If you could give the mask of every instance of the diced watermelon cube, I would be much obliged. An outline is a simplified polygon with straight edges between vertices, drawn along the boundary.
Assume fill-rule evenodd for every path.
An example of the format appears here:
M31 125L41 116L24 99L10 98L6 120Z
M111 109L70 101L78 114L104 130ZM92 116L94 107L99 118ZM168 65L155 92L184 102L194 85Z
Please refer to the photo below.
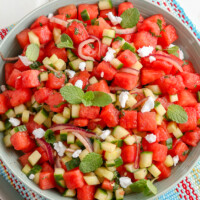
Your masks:
M131 67L137 62L137 58L135 54L129 50L128 49L124 51L117 57L124 65L124 67Z
M2 94L0 94L0 114L3 114L9 109L7 105L7 100L6 96L5 96Z
M153 132L156 136L156 141L158 142L162 141L166 141L170 136L166 129L162 128L163 127L159 127Z
M88 87L87 91L102 91L100 92L110 93L110 90L108 85L106 81L105 80L101 80L97 83L93 84Z
M5 80L6 82L14 69L14 64L12 63L6 63L5 66Z
M23 50L29 43L30 45L29 39L28 32L30 32L30 29L24 29L24 30L17 34L16 37L18 41L18 42L20 45Z
M54 93L53 92L50 88L43 87L39 89L34 93L35 100L40 104L40 103L44 103L46 101L50 94Z
M59 89L64 86L66 78L65 74L62 74L62 77L59 77L59 78L54 75L53 73L49 73L47 82L46 83L46 87L52 89Z
M46 190L50 189L55 188L56 185L54 177L54 173L50 172L40 172L39 182L39 186L42 190Z
M115 107L113 104L110 104L106 106L102 109L100 116L104 121L107 125L109 127L115 127L119 122L119 112Z
M197 146L198 143L200 139L200 133L199 131L195 131L195 130L191 132L187 132L184 134L185 135L181 137L181 140L188 145L193 146Z
M161 174L159 176L159 180L162 180L168 178L171 174L171 168L170 167L166 167L164 163L163 162L159 162L155 164L157 168L161 171Z
M115 187L113 185L114 181L111 181L105 178L103 181L102 186L101 186L103 189L113 191L113 187Z
M137 152L137 145L135 144L131 145L124 145L121 147L122 153L121 151L121 156L124 163L131 163L135 161Z
M60 15L64 15L69 17L66 18L71 19L76 19L77 17L77 10L76 5L72 4L65 6L58 9L59 16Z
M83 187L77 189L77 199L80 200L93 200L94 198L95 190L95 186L93 185L86 185L88 184L84 185Z
M179 160L183 162L186 158L187 158L189 149L185 143L181 141L179 141L175 146L173 149L174 154L179 156Z
M132 3L130 2L122 2L124 3L120 3L118 7L118 16L122 16L120 15L126 10L130 8L133 8L134 7Z
M28 70L23 72L22 71L21 77L22 75L22 80L23 88L30 88L37 87L41 84L40 83L38 76L40 72L37 70Z
M42 172L48 172L53 173L54 171L54 170L51 165L47 162L44 162L42 165Z
M85 184L85 181L84 181L82 172L78 169L74 169L66 172L65 171L64 178L67 188L72 189L82 188Z
M76 118L75 120L74 118L73 124L74 126L85 127L88 125L89 121L88 119Z
M124 113L124 117L123 115L120 119L120 126L124 127L126 129L132 129L137 128L137 111L130 111L126 110L128 111L123 111Z
M179 104L179 105L184 107L189 106L195 106L197 103L197 101L194 95L188 90L183 90L179 92L178 95L178 100L177 104Z
M29 156L33 153L32 152L28 152L30 153L27 153L19 157L19 160L21 164L23 167L27 164L30 165L29 161L28 160Z
M94 106L84 106L84 104L81 104L80 109L80 110L79 114L80 118L93 119L98 118L100 110L100 107Z
M34 117L32 114L29 118L29 120L27 124L26 122L26 127L29 134L33 134L32 133L35 129L42 128L44 129L44 126L42 125L37 124L33 119L34 119Z
M44 25L48 25L49 21L49 19L45 16L43 15L41 16L35 20L33 24L32 24L30 28L33 29L37 27L44 26Z
M138 122L137 126L139 131L152 131L156 130L157 126L156 119L156 113L154 112L143 112L145 113L138 112Z

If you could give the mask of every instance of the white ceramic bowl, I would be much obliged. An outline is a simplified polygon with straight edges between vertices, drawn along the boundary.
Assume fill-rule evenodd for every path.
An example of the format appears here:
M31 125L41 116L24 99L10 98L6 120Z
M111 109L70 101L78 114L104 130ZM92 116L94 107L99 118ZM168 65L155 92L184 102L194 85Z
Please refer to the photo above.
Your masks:
M176 42L184 52L185 56L190 59L193 63L197 72L200 72L200 68L199 64L200 58L200 47L199 43L190 30L181 22L172 15L160 7L146 0L130 0L133 2L134 6L138 8L143 16L146 17L156 14L161 13L165 18L167 23L172 24L177 30L179 37L178 41ZM0 46L0 52L2 52L5 57L14 56L18 55L21 51L21 50L15 38L17 33L31 25L34 20L41 15L47 15L50 13L55 12L57 8L73 3L77 5L83 3L97 3L97 0L57 0L42 6L26 16L23 20L19 22L3 41ZM26 177L21 171L21 167L17 160L19 155L17 152L12 149L5 148L2 139L4 134L0 134L0 157L18 179L34 191L40 195L48 199L53 200L71 199L70 198L62 197L59 193L52 190L44 191L39 189L39 187ZM186 174L190 171L198 159L200 154L200 143L198 146L192 149L188 157L184 163L179 163L177 167L172 170L172 174L169 178L162 181L156 184L158 191L157 197L164 193L179 181L184 178ZM138 200L153 199L156 197L154 196L146 197L141 194L130 194L125 197L125 200L138 199ZM1 85L4 81L4 62L0 59L0 63ZM116 7L123 0L113 0Z

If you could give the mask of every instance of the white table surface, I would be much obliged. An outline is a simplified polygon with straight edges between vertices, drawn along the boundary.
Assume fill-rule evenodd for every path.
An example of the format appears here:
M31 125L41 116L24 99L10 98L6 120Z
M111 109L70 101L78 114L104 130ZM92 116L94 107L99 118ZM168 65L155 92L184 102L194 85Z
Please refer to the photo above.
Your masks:
M21 19L28 13L30 12L41 5L50 1L52 0L0 0L0 28L3 28L15 23ZM200 0L178 0L180 4L184 9L189 18L191 19L196 26L199 31L200 31L200 8L199 10L200 4ZM22 199L16 191L1 177L0 178L0 199L5 200L14 200L12 199L18 200Z

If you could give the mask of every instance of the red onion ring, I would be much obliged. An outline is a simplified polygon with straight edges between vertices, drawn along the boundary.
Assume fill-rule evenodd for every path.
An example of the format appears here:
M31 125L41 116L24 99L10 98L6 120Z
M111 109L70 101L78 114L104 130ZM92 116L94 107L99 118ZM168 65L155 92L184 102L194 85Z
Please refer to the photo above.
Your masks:
M62 168L60 157L57 155L55 160L55 164L54 167L57 168Z
M66 21L55 17L51 17L53 18L50 18L50 22L56 23L65 27L69 26L67 25L73 20L68 20Z
M91 35L90 34L90 38L97 40L97 41L99 45L99 58L101 58L101 42L99 38L95 36Z
M6 59L0 51L0 57L1 57L3 61L15 61L19 59L19 57L7 57Z
M36 139L37 144L44 149L48 156L50 164L53 165L54 165L54 160L53 149L49 143L48 143L43 139Z
M74 126L70 124L65 124L67 125L56 125L51 128L52 131L56 131L65 130L71 132L76 132L85 137L89 137L87 138L94 137L99 137L95 135L95 133L87 131L84 129Z
M85 60L88 60L95 61L93 57L92 59L92 57L83 55L82 50L85 45L91 43L95 42L95 39L90 39L86 40L79 44L78 49L78 53L81 58Z
M134 168L137 169L139 168L139 164L140 152L140 146L137 141L137 136L134 134L136 141L137 148L136 149L136 156L134 164Z
M152 54L148 56L153 56L157 59L158 59L168 62L173 65L181 72L183 72L183 70L180 64L175 60L169 56L158 54Z
M72 132L72 134L80 140L80 141L85 147L89 152L93 152L93 147L89 139L85 136L80 135L78 132Z
M119 91L126 90L120 87L115 86L111 86L108 88L112 91Z
M136 26L132 28L120 29L115 28L117 27L112 27L116 32L118 34L131 34L136 32L137 31L137 27Z
M147 97L143 99L138 102L134 105L133 104L132 109L134 109L138 107L148 99Z
M119 70L119 72L123 72L127 73L138 76L139 75L139 71L135 69L131 68L123 68Z

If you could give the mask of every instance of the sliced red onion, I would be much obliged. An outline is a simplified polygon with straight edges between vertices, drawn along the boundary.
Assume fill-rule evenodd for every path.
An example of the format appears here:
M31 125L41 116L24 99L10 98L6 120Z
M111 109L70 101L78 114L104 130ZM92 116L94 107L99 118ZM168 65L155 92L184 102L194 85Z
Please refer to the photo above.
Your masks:
M67 27L72 20L68 20L66 21L55 17L51 17L50 20L50 22L56 23L65 27Z
M57 168L62 168L61 161L60 157L57 155L55 160L55 164L54 167Z
M85 147L89 152L93 152L93 147L89 139L85 136L83 136L77 132L72 132L72 134L80 140L80 141Z
M26 56L18 56L22 62L25 66L29 66L29 65L33 64L33 62L29 60Z
M138 76L139 75L139 71L135 69L131 68L123 68L119 70L119 72L123 72L127 73Z
M83 55L82 50L85 45L91 43L95 42L95 39L90 39L86 40L79 44L78 49L78 53L81 58L85 60L88 60L95 61L93 57L92 59L92 57Z
M136 26L132 28L120 29L115 28L117 27L112 27L116 32L118 34L128 34L135 33L137 31L137 27Z
M174 66L181 72L183 72L183 70L180 64L175 60L169 56L165 55L157 54L152 54L148 56L153 56L157 59L158 59L168 62Z
M136 104L132 106L132 109L134 109L138 107L146 101L147 101L148 98L147 97L143 99L136 103Z
M36 139L37 144L44 149L48 156L50 164L53 165L54 165L54 154L53 149L49 143L48 143L43 139Z
M58 131L65 130L69 132L77 132L81 135L85 137L89 137L87 138L94 137L99 137L95 135L95 133L87 131L84 129L74 126L70 124L66 124L64 125L56 125L51 128L52 131Z
M7 57L6 59L0 51L0 55L3 61L15 61L19 59L19 57Z
M140 89L136 87L137 88L135 88L129 92L131 93L129 94L136 94L134 93L143 94L143 89Z
M121 91L126 90L120 87L115 86L111 86L108 88L112 91Z
M67 148L65 151L72 153L76 152L75 151L74 149Z
M99 38L95 36L91 35L90 34L90 38L97 40L97 41L99 45L99 58L101 58L101 42Z

